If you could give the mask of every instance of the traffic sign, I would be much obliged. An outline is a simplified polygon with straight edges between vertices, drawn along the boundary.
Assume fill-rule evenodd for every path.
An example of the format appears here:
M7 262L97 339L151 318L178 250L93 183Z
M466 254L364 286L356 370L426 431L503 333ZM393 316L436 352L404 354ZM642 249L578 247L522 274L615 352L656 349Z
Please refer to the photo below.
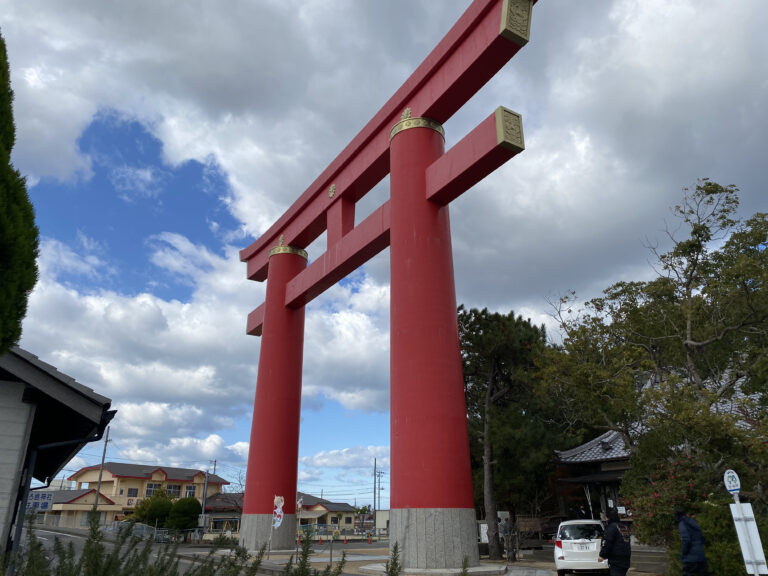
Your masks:
M740 480L737 474L734 470L727 469L724 475L724 483L727 491L732 494L738 494L740 490Z

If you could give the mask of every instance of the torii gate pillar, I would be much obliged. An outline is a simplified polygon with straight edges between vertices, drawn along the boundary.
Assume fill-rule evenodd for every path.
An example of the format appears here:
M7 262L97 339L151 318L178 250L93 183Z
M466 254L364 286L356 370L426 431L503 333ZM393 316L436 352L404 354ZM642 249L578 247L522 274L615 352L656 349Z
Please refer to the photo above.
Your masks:
M295 548L296 522L296 496L302 377L305 307L289 308L284 305L287 283L307 267L307 253L302 249L282 245L282 238L280 244L271 249L269 259L269 280L266 290L264 324L250 441L245 493L241 518L241 545L252 550L259 550L263 544L269 542L272 549L282 550ZM273 503L276 496L282 496L284 500L282 523L273 529Z
M425 118L405 118L393 128L390 146L391 365L391 484L390 541L399 542L404 567L460 567L465 556L472 567L478 564L478 553L460 349L458 332L448 205L441 205L427 200L426 176L428 167L444 153L443 127Z

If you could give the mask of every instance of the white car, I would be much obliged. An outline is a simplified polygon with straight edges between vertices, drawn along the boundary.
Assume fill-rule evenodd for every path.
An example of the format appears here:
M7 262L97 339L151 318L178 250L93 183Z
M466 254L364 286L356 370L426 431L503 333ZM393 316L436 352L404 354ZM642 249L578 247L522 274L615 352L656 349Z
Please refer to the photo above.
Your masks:
M558 576L563 576L569 573L602 573L607 575L609 571L608 561L598 561L604 529L602 523L598 520L583 520L563 521L559 526L554 541L554 558Z

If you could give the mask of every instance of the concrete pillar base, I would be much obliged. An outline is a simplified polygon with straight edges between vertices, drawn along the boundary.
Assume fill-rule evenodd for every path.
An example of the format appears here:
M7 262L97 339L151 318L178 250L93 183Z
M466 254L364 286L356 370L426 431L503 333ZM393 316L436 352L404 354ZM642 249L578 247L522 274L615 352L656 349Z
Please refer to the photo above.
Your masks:
M390 551L396 541L399 545L400 562L408 573L408 569L460 569L466 556L469 568L479 566L479 556L477 540L477 528L474 509L465 509L415 508L413 509L391 509L390 514Z
M267 543L270 550L295 550L296 526L296 514L284 514L283 521L279 528L272 529L273 514L243 514L241 518L240 533L240 544L250 552L256 553Z

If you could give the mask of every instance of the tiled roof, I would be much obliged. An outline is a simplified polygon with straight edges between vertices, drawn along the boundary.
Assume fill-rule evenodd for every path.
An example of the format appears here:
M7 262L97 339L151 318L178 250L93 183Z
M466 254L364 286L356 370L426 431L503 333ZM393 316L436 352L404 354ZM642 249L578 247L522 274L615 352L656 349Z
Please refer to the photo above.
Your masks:
M297 502L300 497L303 501L303 508L308 509L313 507L319 504L326 508L328 511L339 512L354 512L354 507L346 503L342 503L334 502L304 493L298 491L297 496Z
M243 504L243 493L218 493L206 498L206 511L210 511L214 512L219 511L231 511L229 510L241 511Z
M95 489L82 489L78 490L53 490L53 504L63 504L72 503L82 497L92 492L95 492ZM115 503L102 493L101 498L105 499L111 504Z
M150 479L153 473L159 470L164 472L168 481L185 481L190 482L198 475L204 475L203 471L197 469L179 468L169 467L158 465L143 465L124 463L104 462L104 469L109 471L113 476L146 479ZM218 484L229 485L228 481L217 475L208 473L208 484ZM98 465L80 469L76 473L69 477L69 480L76 480L76 476L85 471L99 469Z
M346 503L333 502L304 493L298 491L297 500L301 497L304 511L302 514L304 518L310 517L306 513L309 509L320 504L330 512L354 512L354 507ZM206 510L216 511L217 510L230 510L234 509L241 510L243 503L243 493L220 493L209 497L206 501Z
M561 451L555 451L560 462L568 464L575 463L603 462L613 460L621 460L628 459L630 455L629 451L626 447L623 439L619 433L615 431L610 431L586 443L569 450Z
M73 378L61 372L51 365L43 361L33 354L17 346L10 348L10 353L14 354L30 363L62 383L95 403L109 407L111 400L95 392L91 389L78 382Z

